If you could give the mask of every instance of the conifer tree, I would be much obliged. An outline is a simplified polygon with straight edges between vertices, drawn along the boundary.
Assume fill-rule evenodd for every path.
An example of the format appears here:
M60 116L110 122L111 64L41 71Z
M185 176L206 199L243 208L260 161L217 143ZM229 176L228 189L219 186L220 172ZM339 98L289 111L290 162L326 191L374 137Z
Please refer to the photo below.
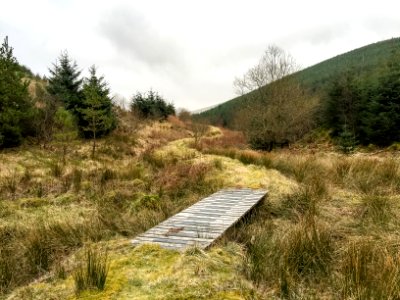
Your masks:
M145 94L141 94L140 92L133 96L130 104L131 108L131 111L138 115L140 117L145 119L149 119L164 120L170 115L175 115L175 108L172 103L168 103L156 92L152 90Z
M81 108L82 98L81 87L82 83L82 79L79 78L81 73L78 69L77 64L70 59L67 52L62 52L57 62L53 64L53 68L49 69L50 75L48 89L47 87L49 93L59 98L65 106L65 108L75 114L79 114L79 108Z
M80 109L82 117L86 124L83 128L85 136L92 138L93 142L92 151L92 157L95 157L96 143L96 139L102 135L109 133L113 129L115 128L116 120L112 108L112 100L110 96L110 91L107 84L104 80L104 76L98 77L96 74L96 69L94 65L89 69L90 77L85 79L83 87L83 94L84 98L83 102L84 108Z
M0 49L0 148L18 146L21 142L23 137L29 133L29 122L32 109L30 98L27 87L29 83L23 80L21 72L19 72L19 66L17 61L13 54L13 48L8 45L8 37L6 37Z
M361 98L361 90L357 77L350 71L345 71L332 80L332 85L328 91L328 95L326 106L325 119L328 125L332 130L332 136L340 136L346 131L345 135L350 134L351 136L355 136L360 122Z
M400 51L393 52L378 80L378 84L367 104L367 109L368 113L365 118L363 128L368 135L367 137L369 142L382 146L386 146L395 141L400 141Z

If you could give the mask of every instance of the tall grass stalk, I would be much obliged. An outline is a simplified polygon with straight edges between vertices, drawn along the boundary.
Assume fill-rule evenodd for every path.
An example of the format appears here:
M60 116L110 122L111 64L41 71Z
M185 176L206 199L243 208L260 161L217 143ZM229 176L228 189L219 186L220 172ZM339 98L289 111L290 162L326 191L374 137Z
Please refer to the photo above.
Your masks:
M86 255L85 260L77 269L73 275L77 294L85 290L93 289L104 290L106 282L109 269L108 256L107 252L102 253L98 250L90 249L90 248L86 250Z
M400 255L397 250L397 246L392 247L384 241L376 242L365 240L355 242L351 242L343 252L340 273L341 271L342 279L339 283L342 291L342 297L348 299L400 299Z

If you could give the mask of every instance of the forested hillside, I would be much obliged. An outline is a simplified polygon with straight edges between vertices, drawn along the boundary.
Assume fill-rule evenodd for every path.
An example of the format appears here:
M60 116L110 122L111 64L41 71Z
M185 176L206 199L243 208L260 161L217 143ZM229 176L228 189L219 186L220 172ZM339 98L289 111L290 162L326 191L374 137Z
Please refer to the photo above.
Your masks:
M341 73L350 70L357 76L366 76L378 72L385 62L396 49L399 49L400 38L395 38L371 44L351 51L337 56L302 70L292 75L307 89L315 94L322 95L326 95L335 78L341 75ZM233 127L235 113L244 105L245 97L239 96L215 107L198 115L199 118L204 119L212 123L229 127Z

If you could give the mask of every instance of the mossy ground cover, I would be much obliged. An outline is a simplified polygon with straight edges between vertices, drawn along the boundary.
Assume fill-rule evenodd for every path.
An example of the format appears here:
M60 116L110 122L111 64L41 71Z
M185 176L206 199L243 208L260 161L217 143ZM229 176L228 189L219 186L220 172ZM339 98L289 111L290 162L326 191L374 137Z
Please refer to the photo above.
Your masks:
M106 287L103 291L90 290L77 294L73 280L70 275L65 279L49 279L18 289L9 299L245 299L251 295L255 296L255 292L250 282L243 277L242 271L244 260L244 251L238 244L229 244L222 248L216 247L206 252L196 249L189 249L183 253L163 249L158 246L148 244L134 248L130 245L129 240L110 241L102 247L108 247L110 264ZM76 253L72 259L79 259L81 253Z

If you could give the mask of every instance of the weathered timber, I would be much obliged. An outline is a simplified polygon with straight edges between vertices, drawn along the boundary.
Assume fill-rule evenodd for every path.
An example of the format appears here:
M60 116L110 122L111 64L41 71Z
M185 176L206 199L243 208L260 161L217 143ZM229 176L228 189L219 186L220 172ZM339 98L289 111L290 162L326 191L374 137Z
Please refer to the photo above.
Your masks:
M239 189L224 189L205 198L184 210L134 238L131 242L135 245L147 243L152 243L159 244L162 248L181 250L194 245L204 249L208 247L217 239L222 236L225 231L237 222L260 202L267 194L267 190Z

